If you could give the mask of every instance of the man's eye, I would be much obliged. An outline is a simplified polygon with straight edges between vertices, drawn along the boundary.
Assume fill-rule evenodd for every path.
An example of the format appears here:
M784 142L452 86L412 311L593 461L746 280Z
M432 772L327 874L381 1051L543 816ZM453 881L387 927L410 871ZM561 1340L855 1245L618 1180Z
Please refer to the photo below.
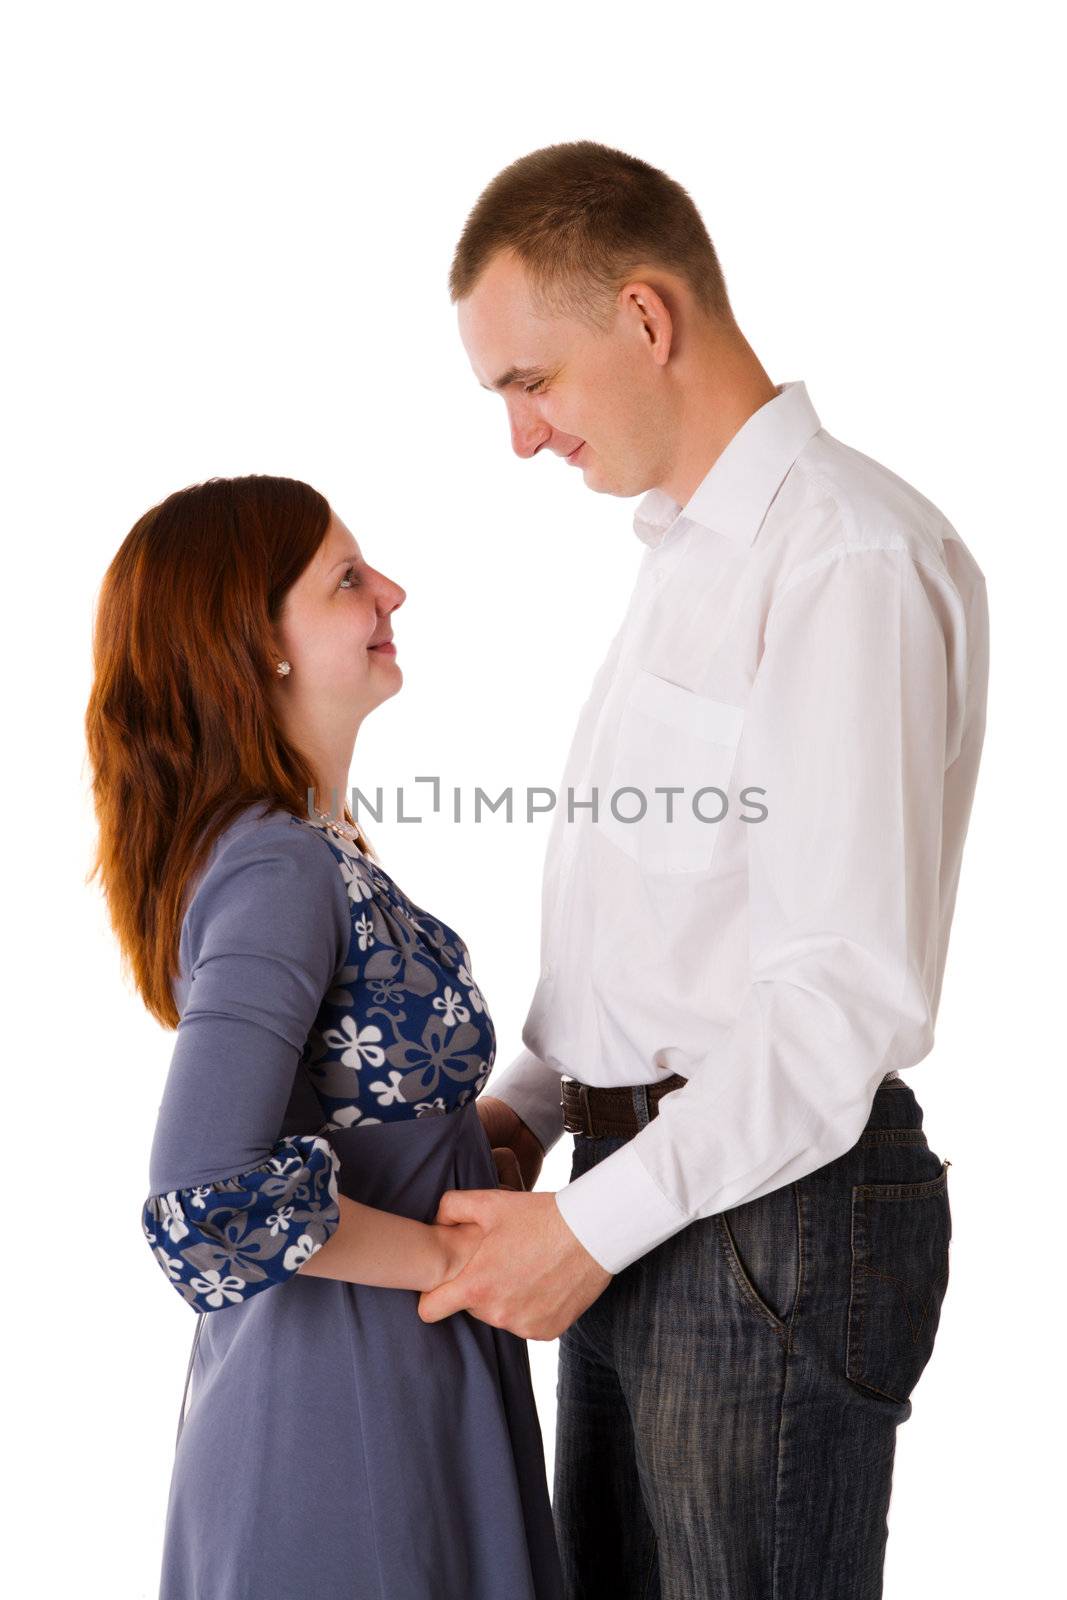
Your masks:
M524 386L524 392L528 394L536 394L542 390L547 380L543 378Z
M349 566L345 571L341 581L338 587L342 588L347 586L352 587L356 586L359 582L358 578L353 577L355 570L354 566Z

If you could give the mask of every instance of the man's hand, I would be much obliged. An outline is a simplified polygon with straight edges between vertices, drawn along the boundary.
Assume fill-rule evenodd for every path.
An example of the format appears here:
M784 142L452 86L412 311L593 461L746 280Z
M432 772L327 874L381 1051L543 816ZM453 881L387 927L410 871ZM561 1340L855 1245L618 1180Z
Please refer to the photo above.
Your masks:
M434 1241L440 1248L440 1270L432 1287L436 1288L442 1283L450 1280L458 1275L481 1244L481 1231L474 1223L448 1226L433 1224Z
M477 1112L492 1148L501 1185L506 1188L532 1190L540 1174L545 1152L537 1138L509 1105L494 1096L482 1094L476 1101Z
M479 1319L526 1339L549 1340L559 1336L594 1302L613 1278L588 1252L565 1223L553 1193L516 1193L500 1188L487 1190L449 1190L442 1196L434 1223L453 1224L477 1223L482 1231L482 1241L458 1276L419 1296L418 1311L423 1322L435 1322L464 1309Z

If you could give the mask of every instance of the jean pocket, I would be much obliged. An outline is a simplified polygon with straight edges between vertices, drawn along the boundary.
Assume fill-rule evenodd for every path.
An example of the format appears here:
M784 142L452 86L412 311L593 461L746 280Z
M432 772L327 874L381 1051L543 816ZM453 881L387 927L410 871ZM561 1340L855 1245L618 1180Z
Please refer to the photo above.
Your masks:
M942 1161L938 1175L924 1181L856 1184L851 1189L851 1277L845 1373L851 1381L888 1400L907 1402L931 1356L949 1276L949 1255L952 1227L947 1178L948 1161Z
M714 1215L720 1243L732 1276L744 1302L781 1334L787 1334L800 1287L800 1217L797 1184L788 1184L755 1200Z

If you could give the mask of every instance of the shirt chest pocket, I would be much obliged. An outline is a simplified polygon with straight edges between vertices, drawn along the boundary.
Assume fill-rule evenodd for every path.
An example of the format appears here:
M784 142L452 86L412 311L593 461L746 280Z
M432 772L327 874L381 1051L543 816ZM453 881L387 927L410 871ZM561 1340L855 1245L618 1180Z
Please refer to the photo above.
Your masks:
M732 774L744 720L744 708L700 695L640 668L622 706L606 792L599 796L600 829L609 842L650 874L700 873L710 867L723 826L729 825L725 796Z

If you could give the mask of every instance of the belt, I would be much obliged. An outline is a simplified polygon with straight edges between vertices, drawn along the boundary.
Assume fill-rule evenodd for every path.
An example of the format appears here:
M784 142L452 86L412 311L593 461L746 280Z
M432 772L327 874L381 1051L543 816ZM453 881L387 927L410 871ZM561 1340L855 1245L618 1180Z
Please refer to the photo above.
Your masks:
M630 1137L658 1115L658 1101L665 1095L685 1085L688 1078L675 1074L656 1083L606 1087L591 1086L561 1075L562 1096L560 1102L564 1115L564 1131L581 1136ZM897 1071L893 1070L884 1075L882 1082L908 1087Z
M683 1076L675 1074L670 1077L651 1084L603 1087L591 1086L561 1075L562 1098L560 1102L564 1115L564 1131L585 1136L630 1137L658 1114L658 1101L665 1095L683 1086L688 1080Z

